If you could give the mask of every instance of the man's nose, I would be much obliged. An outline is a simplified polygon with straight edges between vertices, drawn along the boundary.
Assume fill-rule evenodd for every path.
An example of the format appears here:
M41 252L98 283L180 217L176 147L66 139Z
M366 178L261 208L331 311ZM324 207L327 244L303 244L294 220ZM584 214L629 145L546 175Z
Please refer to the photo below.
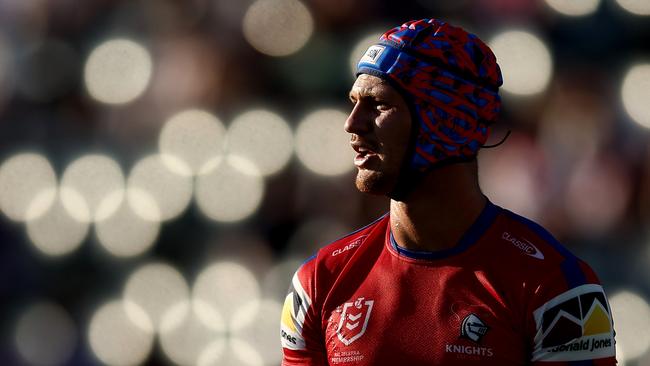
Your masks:
M368 114L361 102L357 102L354 106L348 117L345 122L344 127L345 131L351 134L355 134L360 135L369 132L371 128L371 122Z

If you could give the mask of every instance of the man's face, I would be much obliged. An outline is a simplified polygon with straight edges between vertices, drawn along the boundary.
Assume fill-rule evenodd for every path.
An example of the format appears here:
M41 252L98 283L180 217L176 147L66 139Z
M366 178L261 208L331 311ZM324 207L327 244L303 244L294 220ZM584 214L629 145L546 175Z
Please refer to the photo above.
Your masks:
M354 105L350 114L344 125L345 131L351 134L351 146L357 153L354 162L358 170L356 181L357 188L363 192L381 195L390 193L395 186L408 145L410 135L411 119L409 109L405 101L399 93L383 79L363 73L358 77L349 94L351 100Z

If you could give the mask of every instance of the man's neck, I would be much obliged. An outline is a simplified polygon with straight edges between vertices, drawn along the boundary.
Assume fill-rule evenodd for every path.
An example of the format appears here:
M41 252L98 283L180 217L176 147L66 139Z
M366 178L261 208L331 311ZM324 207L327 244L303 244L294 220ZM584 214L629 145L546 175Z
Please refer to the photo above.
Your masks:
M431 172L404 201L391 201L390 210L390 222L392 233L396 241L400 246L410 250L425 251L436 251L454 247L479 216L487 201L486 197L482 194L478 185L475 162L471 163L453 164L439 168Z

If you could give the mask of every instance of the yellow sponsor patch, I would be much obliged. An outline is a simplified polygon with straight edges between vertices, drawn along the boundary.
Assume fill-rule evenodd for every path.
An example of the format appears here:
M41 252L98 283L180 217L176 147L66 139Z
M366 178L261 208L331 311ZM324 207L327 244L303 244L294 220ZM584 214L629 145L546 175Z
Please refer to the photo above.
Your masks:
M292 331L297 332L292 315L294 313L293 306L293 293L290 293L286 296L283 308L281 320L282 321L282 325L286 327Z
M585 284L571 289L551 299L533 312L537 328L532 361L560 362L589 360L615 356L615 346L613 326L608 303L604 292L601 286L597 284Z
M584 331L583 335L587 336L592 335L607 333L611 332L611 326L609 316L599 303L593 310L593 311L589 317L586 321L584 327Z

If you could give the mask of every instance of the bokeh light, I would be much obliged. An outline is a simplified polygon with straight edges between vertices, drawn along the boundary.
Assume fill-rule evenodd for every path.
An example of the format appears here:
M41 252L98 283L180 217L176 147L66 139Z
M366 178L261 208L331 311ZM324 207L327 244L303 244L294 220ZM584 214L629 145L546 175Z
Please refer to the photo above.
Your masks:
M650 365L648 305L650 301L650 102L647 16L639 16L650 0L479 0L379 2L368 0L272 0L108 1L0 0L0 212L0 277L5 347L0 350L0 365L280 365L279 314L294 272L322 247L380 216L388 207L390 199L359 194L354 185L354 154L343 126L349 111L345 98L359 58L387 30L409 20L404 15L434 16L492 41L505 78L503 110L488 143L497 143L510 128L513 134L498 148L480 150L481 189L495 203L538 222L595 268L613 302L619 365ZM34 299L58 300L59 315L33 315ZM104 158L79 165L90 156Z
M19 354L28 364L38 366L46 366L63 365L68 362L75 349L77 341L77 331L74 323L66 311L58 305L50 302L40 302L31 305L24 310L17 323L15 337L16 346Z
M254 299L237 307L230 318L228 324L228 329L231 333L239 335L242 331L248 328L254 324L256 315L260 312L262 303L260 299L254 298Z
M213 326L208 326L202 319L198 317L196 312L190 310L189 314L177 327L161 332L160 337L160 344L165 355L173 362L180 365L210 364L207 359L199 362L202 353L209 347L215 355L212 356L218 358L226 343L225 334L225 327L218 329L214 328L215 323L209 323Z
M89 230L89 223L77 220L71 216L64 206L58 194L55 201L45 213L37 218L30 220L26 223L27 233L30 240L37 249L44 254L50 256L60 256L68 254L77 249L82 243L86 237Z
M141 308L148 316L155 330L161 329L164 316L168 314L175 308L187 303L190 297L188 285L183 276L176 268L164 263L157 262L143 265L130 275L125 285L123 296L124 301L137 305L136 309ZM130 310L134 307L128 307L127 313L133 321L138 320L138 313L131 314ZM180 324L177 321L175 325Z
M230 346L232 354L235 356L235 360L229 358L229 362L237 362L237 360L240 365L261 366L265 365L264 360L258 351L251 345L247 342L240 339L234 336L230 341Z
M231 335L226 343L221 340L218 340L207 346L201 353L198 363L199 366L219 366L223 365L234 366L254 366L275 365L272 363L266 363L258 351L251 344L235 335Z
M282 302L286 296L290 281L294 273L305 260L305 258L295 258L288 258L276 263L264 276L262 280L262 286L263 296L266 298L274 299ZM342 232L338 234L342 236Z
M151 219L145 219L132 208L137 205L140 206L140 211L146 211L149 218L156 218L155 214L157 207L156 203L150 195L146 192L133 189L129 189L127 195L127 199L123 200L117 210L108 218L96 223L95 228L97 238L102 247L114 256L121 257L132 257L142 254L151 248L158 237L160 229L160 221Z
M295 53L305 45L311 36L314 29L314 22L308 8L301 2L297 0L258 0L248 8L243 21L243 32L246 39L255 49L262 53L272 56L285 56Z
M207 345L200 353L197 363L198 366L205 366L230 365L234 364L229 362L224 362L223 357L225 352L227 354L228 349L226 343L223 338L218 338L217 340Z
M622 218L628 205L631 193L629 179L622 163L611 157L597 159L593 158L582 161L572 170L566 194L565 207L568 217L575 227L581 234L595 236L603 234L612 229Z
M546 4L550 6L554 10L561 14L569 16L584 16L592 14L595 12L600 4L600 0L545 0Z
M262 300L257 304L251 303L247 306L239 308L239 313L234 315L231 324L231 332L235 333L237 337L247 343L252 349L256 350L264 364L272 365L279 364L281 360L281 354L280 349L277 345L277 335L278 319L280 319L282 310L282 305L277 300Z
M650 307L645 299L635 292L630 290L622 290L612 295L609 299L616 331L616 338L617 344L622 350L627 361L631 361L643 355L650 347Z
M234 222L242 220L253 214L260 205L264 192L264 182L256 166L245 158L229 155L207 174L203 174L197 177L195 189L195 198L199 208L204 215L213 220L221 222Z
M86 62L84 70L84 79L88 93L97 101L109 104L124 104L132 101L139 97L146 89L150 81L153 67L151 57L146 49L136 42L125 39L116 39L107 41L96 47L90 54Z
M647 16L645 15L650 15L650 2L647 0L616 0L619 6L620 6L627 11L633 14L638 15Z
M239 116L233 121L228 130L228 153L248 159L256 165L262 175L266 176L276 173L286 166L293 152L293 133L287 122L277 114L266 110L252 110Z
M624 352L620 344L620 342L616 342L616 347L615 345L616 352L616 356L617 366L626 366L627 364L627 360Z
M343 174L353 169L354 152L349 144L350 136L345 132L343 127L348 115L338 110L328 109L323 109L314 112L305 117L300 123L296 132L296 152L300 161L311 171L321 175L334 176Z
M100 221L112 215L118 208L122 202L124 195L124 176L118 163L111 158L103 155L85 155L72 162L65 170L61 180L61 196L65 207L73 218L83 222Z
M187 207L191 201L193 190L193 182L191 176L177 173L169 167L167 163L176 158L169 156L166 158L160 155L150 155L137 162L130 172L127 182L128 190L134 190L146 192L152 198L156 206L150 209L148 205L133 204L132 207L135 212L144 219L152 221L161 220L170 220L180 215ZM176 164L179 165L183 162L177 161Z
M192 296L199 318L209 326L217 330L223 327L223 322L229 322L238 309L258 299L260 295L260 289L257 280L248 268L233 262L218 262L204 269L197 278L192 289Z
M510 30L497 35L490 40L489 44L495 54L503 75L503 90L516 95L529 96L540 93L547 88L553 72L553 66L550 51L547 45L536 36L526 31Z
M356 72L358 62L368 49L372 45L378 42L380 37L384 32L374 32L364 37L357 42L351 51L349 61L352 74L354 76Z
M223 148L226 132L222 122L209 112L201 110L194 109L183 111L171 117L166 123L159 137L159 149L163 156L165 162L171 170L178 174L184 175L206 173L210 171L223 156ZM177 159L168 160L167 156Z
M190 313L193 311L193 306L190 298L175 304L167 309L162 315L160 319L160 323L158 325L158 330L160 334L167 332L172 332L182 325L183 323L187 321L189 316L194 316Z
M31 153L23 153L11 157L0 166L0 208L5 215L15 221L23 221L37 218L46 212L53 203L56 197L57 182L55 173L47 158L39 154Z
M137 324L132 321L126 310L127 305L121 301L115 300L102 305L93 315L88 330L88 341L95 356L102 362L109 365L136 365L142 363L151 353L154 337L153 329L143 330L141 324L145 324L148 320L146 313L140 309Z
M621 95L625 109L629 116L640 125L646 128L650 128L650 103L648 103L648 97L650 94L650 64L638 64L631 67L625 75L621 90Z

